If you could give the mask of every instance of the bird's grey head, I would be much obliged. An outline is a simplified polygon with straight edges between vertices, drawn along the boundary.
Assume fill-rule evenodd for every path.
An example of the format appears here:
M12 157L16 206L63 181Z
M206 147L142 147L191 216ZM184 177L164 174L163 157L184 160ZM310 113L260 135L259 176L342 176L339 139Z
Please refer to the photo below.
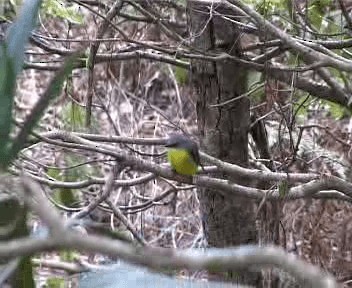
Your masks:
M192 150L196 144L188 137L182 134L178 134L175 133L171 134L170 134L168 139L167 140L165 145L166 147L175 148L182 148L190 150Z

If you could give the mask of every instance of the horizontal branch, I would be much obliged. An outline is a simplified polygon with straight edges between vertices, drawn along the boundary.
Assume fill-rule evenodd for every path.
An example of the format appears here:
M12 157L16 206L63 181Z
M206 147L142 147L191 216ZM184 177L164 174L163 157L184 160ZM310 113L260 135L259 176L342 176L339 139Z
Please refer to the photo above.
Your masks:
M333 57L317 51L297 41L291 36L285 32L281 30L273 24L268 21L261 15L249 6L242 1L238 0L222 0L221 3L232 9L236 10L239 8L252 18L257 25L263 31L279 38L284 44L284 45L289 47L295 51L301 54L304 59L310 63L315 62L324 62L328 66L335 68L341 71L352 72L352 61L345 58L343 59L335 53Z
M176 174L170 169L148 161L127 154L120 151L116 151L116 147L112 147L101 143L98 145L94 142L80 137L73 133L65 132L57 132L50 135L61 141L38 136L41 140L51 144L74 149L80 149L99 153L110 156L127 166L140 171L147 171L159 176L172 180L204 187L212 188L220 191L228 196L247 197L259 200L266 196L270 199L279 199L283 197L287 199L296 199L310 197L314 196L318 197L318 192L324 190L336 190L346 195L351 202L352 198L352 184L338 177L327 175L296 173L283 173L257 170L245 168L202 154L202 156L216 164L218 171L226 171L228 174L239 177L246 177L262 181L276 181L280 183L287 182L289 188L285 191L284 195L277 189L271 190L267 195L267 190L260 189L238 185L227 180L198 175L192 178L183 176ZM290 184L296 182L309 182L290 188ZM337 198L341 199L337 194Z
M4 258L9 257L15 257L50 251L68 249L73 249L78 251L104 254L137 264L153 268L166 269L181 269L219 271L238 270L250 267L263 268L272 267L276 267L290 273L296 278L307 284L309 283L311 287L322 288L339 287L333 277L315 267L276 247L270 247L242 246L238 248L228 249L224 250L221 256L217 255L211 255L211 249L209 253L198 251L180 251L166 248L138 247L132 246L117 240L112 240L101 236L81 235L73 231L68 231L59 238L36 239L28 238L5 242L0 247L0 257Z
M262 170L245 168L238 165L222 161L203 152L201 152L201 157L206 161L217 166L218 169L240 177L251 177L254 179L261 181L288 181L289 183L298 182L306 182L320 178L320 174L308 173L285 173L265 171ZM93 134L72 132L69 133L65 131L55 131L53 132L48 132L40 134L37 134L38 139L47 142L46 139L50 139L52 140L57 139L64 140L66 144L67 142L78 143L85 140L100 142L128 144L143 145L165 145L168 138L141 138L121 136L106 136L97 134ZM126 183L121 179L121 186L126 186ZM30 143L38 143L38 140L34 140ZM106 147L109 150L114 148L112 147ZM70 141L70 134L73 137ZM94 144L92 141L90 145Z
M35 199L40 201L30 201L30 207L34 213L38 214L43 222L48 224L53 236L45 239L38 239L26 238L3 243L0 247L0 258L25 256L41 252L62 249L71 249L88 252L104 254L134 263L154 268L164 269L181 269L219 271L237 270L252 267L259 268L276 267L290 273L301 282L307 284L311 287L337 287L337 284L332 276L305 262L279 248L270 246L266 247L261 247L250 245L226 249L209 249L205 251L187 250L182 251L174 249L156 248L147 246L139 247L116 240L112 240L101 236L82 235L74 230L70 230L54 207L51 207L47 199L41 195L41 192L29 178L25 177L22 180L24 190Z
M97 41L125 41L133 43L138 47L128 47L118 52L97 54L96 59L96 63L101 63L113 61L119 61L135 59L143 59L166 63L181 67L185 69L190 69L189 63L179 59L193 59L216 62L227 61L232 61L237 64L248 69L253 69L260 72L265 72L273 78L307 92L316 97L337 103L347 107L349 102L349 93L345 91L335 82L328 75L324 78L330 86L324 84L313 80L297 73L315 69L321 67L328 66L326 62L318 60L309 65L300 67L291 67L277 64L259 63L230 55L226 53L203 52L191 53L179 48L171 49L168 47L159 46L154 43L134 41L135 40L109 39L97 39ZM52 47L38 39L45 36L35 36L32 40L41 48L48 52L62 55L71 55L74 51ZM25 68L54 71L59 69L59 64L33 63L25 63ZM86 65L85 61L78 61L76 68L84 68ZM318 46L319 44L306 41L306 46ZM73 38L68 41L76 41ZM82 55L83 59L86 56Z

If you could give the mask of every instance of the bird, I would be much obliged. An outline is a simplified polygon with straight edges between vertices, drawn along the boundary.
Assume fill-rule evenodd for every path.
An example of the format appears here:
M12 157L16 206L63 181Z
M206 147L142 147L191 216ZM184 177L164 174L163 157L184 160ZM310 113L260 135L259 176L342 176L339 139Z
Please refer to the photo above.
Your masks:
M165 145L168 149L167 154L168 160L171 165L172 169L177 173L181 175L191 176L195 175L198 171L198 167L200 164L200 160L199 151L197 143L192 140L187 136L183 134L178 134L174 133L169 135Z

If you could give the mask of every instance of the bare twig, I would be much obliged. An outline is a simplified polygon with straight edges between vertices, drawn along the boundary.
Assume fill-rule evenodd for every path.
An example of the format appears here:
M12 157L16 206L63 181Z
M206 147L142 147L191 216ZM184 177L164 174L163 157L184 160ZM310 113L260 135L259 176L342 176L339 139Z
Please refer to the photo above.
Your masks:
M37 239L26 238L4 243L0 247L0 257L13 257L27 255L57 249L74 249L80 251L99 253L105 254L131 262L154 268L171 269L179 269L186 268L192 270L208 270L213 271L215 266L217 271L224 271L241 269L253 266L261 268L273 266L284 270L290 273L296 278L314 288L323 288L338 287L336 282L333 277L323 272L316 267L304 262L276 247L241 246L237 248L223 249L216 251L210 251L206 253L199 251L184 251L169 249L146 247L137 247L115 240L88 235L84 237L72 231L63 235L59 238Z

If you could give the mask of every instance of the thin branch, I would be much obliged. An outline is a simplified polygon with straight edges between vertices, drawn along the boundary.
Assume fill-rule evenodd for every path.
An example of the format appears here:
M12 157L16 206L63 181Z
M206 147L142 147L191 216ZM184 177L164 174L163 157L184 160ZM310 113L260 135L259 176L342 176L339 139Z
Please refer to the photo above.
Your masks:
M72 231L56 238L40 239L36 239L28 238L5 242L0 246L0 257L14 257L27 255L59 249L74 249L80 251L105 254L114 257L130 262L153 268L166 269L181 269L219 271L238 270L250 267L265 268L273 266L291 273L295 277L310 287L319 288L326 288L339 287L332 276L284 251L280 248L271 246L263 247L258 247L249 245L236 248L223 249L204 251L197 251L191 250L181 251L173 249L146 247L143 248L130 245L117 240L113 240L100 236L85 235L84 237Z
M92 270L88 267L87 267L80 263L72 263L54 260L46 259L31 259L32 264L36 266L42 267L46 267L52 269L59 270L63 270L69 274L75 274L89 271ZM98 267L93 267L96 268Z
M106 254L114 257L118 257L123 260L144 265L149 267L167 269L179 269L186 268L192 270L226 271L247 268L253 266L261 268L272 266L282 269L290 273L298 279L312 287L337 287L335 280L328 274L324 273L317 268L298 259L293 255L288 254L280 248L272 247L259 247L251 245L237 247L237 248L209 250L205 252L192 250L186 251L181 251L173 249L168 249L148 247L137 247L117 240L113 240L100 236L85 235L84 237L80 234L72 230L63 228L67 227L56 210L50 204L46 198L41 196L41 192L36 188L37 184L32 185L31 180L27 178L21 181L24 186L24 190L28 190L35 199L40 199L41 202L34 205L30 202L34 213L38 214L43 222L48 224L52 231L53 236L45 239L24 238L2 243L0 247L0 258L25 256L45 251L49 251L59 249L73 249L82 251Z
M89 203L90 204L83 209L82 209L72 217L70 218L70 222L72 223L79 219L82 219L99 206L99 204L106 200L109 196L111 192L114 187L114 181L117 176L119 172L123 167L117 167L117 165L115 165L108 175L107 178L105 185L104 185L102 193L95 199Z
M105 201L108 205L112 211L115 216L116 217L120 220L131 233L134 237L142 246L146 246L148 244L147 243L143 237L136 231L133 225L128 219L121 211L110 199L106 199Z
M57 211L43 194L42 192L42 188L28 176L25 173L21 178L23 187L23 191L25 195L24 199L29 207L38 214L38 215L45 223L49 228L51 234L55 237L58 235L65 234L66 228L66 224L60 219L60 215ZM51 211L50 214L46 212Z
M350 72L352 72L352 61L344 58L344 61L340 60L338 55L335 57L328 56L302 44L286 33L268 21L262 16L257 12L247 5L242 1L238 0L223 0L218 2L220 2L224 4L228 7L232 9L236 9L240 8L242 10L253 19L262 30L281 39L285 45L291 48L295 51L300 53L305 60L311 63L318 61L319 62L324 62L328 66L333 67L339 70Z
M87 62L88 74L88 85L86 99L86 117L85 121L86 127L90 127L91 123L92 103L94 92L94 77L93 73L94 69L96 55L100 45L100 42L93 42L90 46L90 48ZM96 35L97 38L102 38L110 24L112 19L115 17L122 7L122 1L115 1L115 2L110 9L107 14L103 21L99 26ZM116 27L117 29L124 38L128 38L125 34Z
M176 174L171 170L154 163L120 152L116 152L116 148L103 144L97 146L94 142L84 139L67 132L60 135L55 135L60 137L64 142L53 140L46 140L50 143L70 148L81 149L100 153L111 156L125 165L141 171L147 171L168 179L190 184L194 184L201 187L206 187L221 191L228 196L241 196L259 200L266 194L265 190L242 186L222 179L213 178L202 176L197 176L192 178L186 177ZM264 181L288 181L289 183L298 182L310 182L291 188L286 195L287 199L294 199L310 197L322 190L336 190L352 198L352 184L337 177L325 175L300 173L281 173L258 170L249 169L225 162L210 156L202 153L201 156L215 163L219 169L237 177L248 177ZM269 195L269 199L279 199L282 197L277 189Z

